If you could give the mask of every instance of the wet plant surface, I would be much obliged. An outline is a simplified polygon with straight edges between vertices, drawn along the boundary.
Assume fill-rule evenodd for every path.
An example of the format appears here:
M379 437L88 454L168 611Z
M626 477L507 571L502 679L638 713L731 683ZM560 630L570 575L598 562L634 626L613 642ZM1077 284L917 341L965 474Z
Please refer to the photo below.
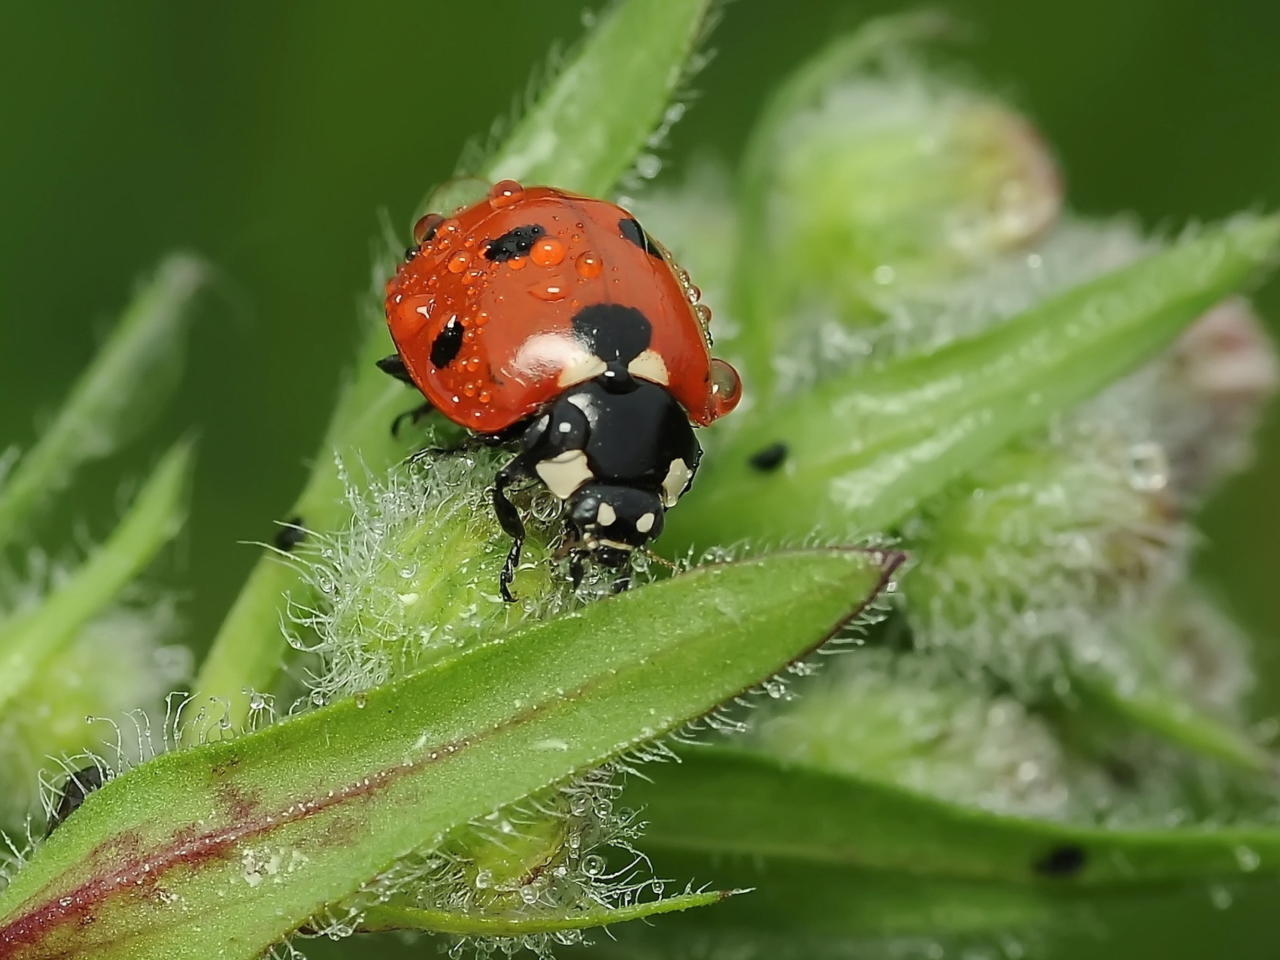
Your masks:
M95 547L37 550L39 525L79 467L114 453L166 397L195 298L215 272L185 253L162 261L34 446L2 461L0 539L12 559L0 591L0 772L10 849L0 901L0 957L225 958L388 955L397 950L642 958L1266 956L1280 861L1280 806L1270 728L1250 710L1256 643L1193 573L1200 505L1250 458L1259 412L1278 381L1275 354L1248 298L1277 261L1280 221L1260 212L1151 237L1127 221L1074 214L1051 150L1027 119L932 50L954 27L933 14L886 19L833 38L773 90L738 163L704 158L656 182L665 135L683 116L718 7L698 0L627 0L602 13L520 112L412 212L451 211L506 178L618 199L686 267L711 310L717 352L739 364L747 390L741 409L701 435L707 452L696 483L624 594L597 568L575 589L562 553L558 501L526 491L530 538L508 604L496 592L508 542L488 504L502 453L470 447L438 416L387 430L414 399L375 364L389 352L381 290L409 240L407 225L380 239L355 360L302 487L197 666L174 644L174 601L139 578L182 527L194 444L179 440L137 488L116 529Z

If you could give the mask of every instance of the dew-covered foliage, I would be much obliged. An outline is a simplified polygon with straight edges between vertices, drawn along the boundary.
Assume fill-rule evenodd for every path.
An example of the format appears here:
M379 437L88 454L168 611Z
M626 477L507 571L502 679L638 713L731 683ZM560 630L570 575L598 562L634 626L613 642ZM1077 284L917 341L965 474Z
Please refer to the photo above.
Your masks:
M700 438L707 452L696 486L622 584L598 567L571 584L559 502L533 483L513 494L530 532L508 604L497 589L509 542L492 513L493 480L509 450L475 444L435 416L387 434L415 396L373 366L390 349L375 306L400 230L379 245L369 328L306 487L229 613L188 696L189 656L171 645L179 605L137 578L181 524L187 446L166 455L112 534L74 563L10 549L0 597L0 820L11 832L0 910L0 957L301 957L316 937L342 941L343 956L379 955L392 932L455 956L763 957L1052 958L1088 916L1102 939L1134 929L1133 908L1181 911L1189 891L1217 911L1244 895L1272 898L1280 861L1280 801L1271 728L1251 711L1257 643L1194 574L1197 509L1252 456L1252 432L1280 377L1275 352L1247 294L1278 258L1280 224L1260 214L1151 236L1130 220L1076 215L1052 149L1016 107L923 47L944 26L932 14L878 22L830 42L772 92L740 159L699 153L682 171L659 155L669 129L698 104L688 95L717 6L695 0L626 0L592 21L587 35L429 198L445 212L501 176L618 198L674 253L713 310L717 353L740 365L748 392L739 410ZM87 428L124 440L145 370L176 352L182 308L203 274L193 260L167 260L34 453L0 458L0 548L23 542L37 512L90 453L66 441ZM88 764L107 785L79 796L66 779ZM1156 924L1142 927L1153 955L1175 947Z

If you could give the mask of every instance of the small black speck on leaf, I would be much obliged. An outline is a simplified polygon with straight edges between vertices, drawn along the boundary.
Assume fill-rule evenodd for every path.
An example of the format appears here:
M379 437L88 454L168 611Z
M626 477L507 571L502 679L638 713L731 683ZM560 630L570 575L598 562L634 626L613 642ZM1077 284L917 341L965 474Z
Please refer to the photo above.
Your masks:
M303 520L301 516L295 515L286 521L279 528L274 539L274 546L281 551L290 552L306 539L306 531L302 528Z
M1087 861L1087 853L1083 847L1073 844L1065 844L1053 848L1033 864L1033 868L1036 873L1045 877L1060 878L1073 877L1083 869Z
M63 783L61 797L47 825L46 836L50 834L79 808L87 797L102 786L105 781L105 774L97 765L91 765L71 773Z
M788 447L783 442L776 442L759 450L749 457L749 464L755 469L762 472L772 472L782 465L788 454Z

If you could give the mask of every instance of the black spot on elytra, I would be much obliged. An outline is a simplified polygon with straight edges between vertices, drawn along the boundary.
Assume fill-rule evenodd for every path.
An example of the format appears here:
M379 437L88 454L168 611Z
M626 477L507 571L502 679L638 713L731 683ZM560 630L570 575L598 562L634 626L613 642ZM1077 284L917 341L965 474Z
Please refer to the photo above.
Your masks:
M485 258L494 262L505 262L517 257L527 255L538 238L546 233L546 228L539 224L532 224L514 228L496 239L489 241L482 254Z
M300 515L295 515L283 523L279 528L273 541L275 547L281 551L290 552L306 539L306 532L302 525L304 521Z
M750 456L748 461L751 467L762 472L771 472L779 467L785 460L788 454L788 447L783 442L776 442L759 450Z
M639 309L612 304L595 304L583 308L572 318L572 327L576 337L587 345L593 354L609 364L625 367L650 345L653 326Z
M1064 878L1075 876L1083 869L1087 861L1087 853L1083 847L1073 844L1065 844L1053 848L1033 864L1033 870L1043 877Z
M101 787L105 779L103 771L95 764L72 772L64 782L60 799L47 825L46 836L50 834L82 805L86 797Z
M639 247L650 255L658 259L663 259L662 254L637 221L633 218L622 218L618 224L622 237Z
M448 366L456 357L460 350L463 342L464 329L458 318L453 316L433 341L430 350L430 360L434 366L441 369Z

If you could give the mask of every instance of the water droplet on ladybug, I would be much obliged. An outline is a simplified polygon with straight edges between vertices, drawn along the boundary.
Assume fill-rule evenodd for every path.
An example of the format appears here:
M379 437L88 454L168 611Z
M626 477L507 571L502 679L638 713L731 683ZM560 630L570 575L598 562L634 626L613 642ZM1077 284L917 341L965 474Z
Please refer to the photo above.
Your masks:
M459 251L450 258L447 264L447 268L451 273L458 274L463 272L469 266L471 259L471 254L465 251Z
M566 295L565 287L560 282L552 282L543 287L536 287L531 290L532 294L540 299L550 302L557 302L565 299Z
M507 265L511 270L516 271L524 269L528 262L527 257L514 257L507 261Z
M706 306L702 304L696 304L693 309L702 327L705 329L710 325L712 318L712 311Z
M711 364L711 379L712 389L711 406L714 419L724 416L736 408L741 398L742 386L740 378L734 367L721 359L712 359Z
M559 265L564 259L567 252L563 243L555 237L543 237L534 244L528 256L537 266L548 267Z
M689 284L686 289L686 295L690 304L698 304L702 296L700 289L695 285Z
M487 390L479 392L478 401L483 404L487 404L491 402L492 398L492 393Z
M480 311L476 314L474 322L476 327L481 327L488 323L490 318L488 313L485 311Z
M521 184L513 180L501 180L494 184L489 193L490 205L496 209L500 209L511 206L523 198L524 194L524 189Z
M579 255L575 260L575 268L578 275L586 279L593 279L599 277L603 272L603 262L599 256L590 250Z
M438 213L428 213L415 223L413 229L413 239L419 246L433 240L445 218Z
M484 271L479 269L471 269L464 274L461 278L462 283L467 284L471 284L484 276Z
M468 382L464 384L462 392L466 397L475 397L478 391L477 385L473 382Z

